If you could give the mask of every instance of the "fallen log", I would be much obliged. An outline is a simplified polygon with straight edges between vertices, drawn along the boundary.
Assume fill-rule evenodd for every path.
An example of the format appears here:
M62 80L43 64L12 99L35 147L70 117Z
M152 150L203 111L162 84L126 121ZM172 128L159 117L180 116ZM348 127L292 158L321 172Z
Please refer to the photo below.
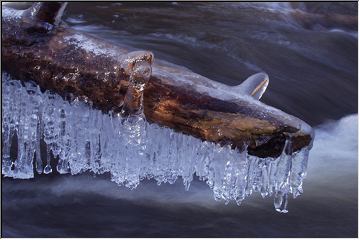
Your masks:
M259 101L269 82L268 76L264 73L255 74L235 88L218 83L178 66L158 60L154 61L154 55L148 51L131 52L122 46L110 43L94 36L78 32L68 27L60 19L66 4L54 2L34 4L30 9L22 11L11 9L4 6L2 12L2 62L3 70L24 81L32 80L45 90L50 90L70 101L77 99L84 101L103 111L126 116L134 114L144 114L147 121L179 131L207 141L230 145L241 150L247 148L248 153L262 158L280 156L287 140L290 144L285 153L290 154L311 146L314 136L312 128L304 122L277 109L267 106Z

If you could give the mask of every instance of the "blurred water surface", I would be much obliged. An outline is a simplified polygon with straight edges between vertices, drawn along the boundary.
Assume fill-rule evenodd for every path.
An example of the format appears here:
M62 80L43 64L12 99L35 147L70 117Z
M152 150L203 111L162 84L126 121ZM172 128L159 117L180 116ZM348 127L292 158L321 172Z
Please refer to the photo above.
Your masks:
M43 176L28 181L3 179L2 192L3 207L2 236L43 237L100 237L249 237L357 237L357 132L358 126L357 107L357 57L357 2L337 3L204 3L182 2L152 3L69 3L64 18L65 22L77 30L87 32L117 43L153 51L156 59L163 59L186 67L211 79L231 85L239 84L250 75L259 71L266 71L270 77L270 84L262 99L266 103L305 120L316 128L316 138L310 155L308 177L304 184L304 195L289 201L289 213L285 215L274 211L271 198L262 199L258 194L246 199L241 207L231 204L227 205L214 201L210 190L205 183L195 180L187 193L180 180L175 184L157 186L153 181L147 181L133 191L120 187L109 181L107 176Z

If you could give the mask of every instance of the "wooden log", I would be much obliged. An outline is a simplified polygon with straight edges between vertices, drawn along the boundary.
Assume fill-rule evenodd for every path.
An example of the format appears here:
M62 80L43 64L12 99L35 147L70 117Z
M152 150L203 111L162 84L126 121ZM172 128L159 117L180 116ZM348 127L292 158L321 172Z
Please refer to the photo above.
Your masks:
M231 145L242 150L247 147L249 154L261 157L278 157L282 152L286 141L291 141L291 146L286 152L290 154L303 148L311 146L313 138L313 130L304 122L281 111L268 106L258 101L269 82L266 74L259 74L237 87L231 87L213 81L194 73L187 69L158 60L154 63L153 53L146 51L129 52L126 48L86 34L74 31L61 22L56 24L45 15L47 9L54 11L62 11L63 4L50 7L51 3L43 3L24 12L3 7L2 28L2 68L15 77L24 81L31 80L37 83L42 89L52 91L71 101L75 98L89 102L92 106L105 112L122 113L123 115L143 113L148 121L162 126L166 126L183 133L192 135L203 140ZM36 17L29 18L29 11L36 11L41 13L47 24L39 24ZM51 11L51 16L59 16Z

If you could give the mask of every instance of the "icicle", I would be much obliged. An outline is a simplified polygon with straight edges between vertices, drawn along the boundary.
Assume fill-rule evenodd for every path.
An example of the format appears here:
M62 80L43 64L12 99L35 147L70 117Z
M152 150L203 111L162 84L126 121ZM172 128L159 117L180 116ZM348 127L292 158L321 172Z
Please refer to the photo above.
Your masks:
M279 192L275 194L274 201L274 206L276 210L277 211L282 213L286 213L288 212L287 208L288 200L287 193Z
M12 88L8 87L2 87L2 110L4 114L2 114L2 145L3 143L2 150L2 172L5 176L9 176L9 172L11 171L12 162L10 158L11 138L11 134L12 136L11 130L10 121L12 117L11 108L11 104Z
M289 193L295 197L302 193L302 183L306 174L308 149L304 149L290 156L286 154L286 149L290 147L291 142L286 142L282 155L276 159L269 158L261 159L247 154L247 145L241 150L209 142L204 142L194 137L175 132L170 129L147 123L141 110L138 114L124 116L120 114L105 114L98 110L92 109L89 105L77 99L70 103L47 91L43 94L37 86L28 82L21 85L19 81L11 80L7 74L3 74L2 104L3 110L2 139L3 143L2 162L2 172L6 177L21 178L33 178L34 164L37 172L49 174L53 171L50 158L55 157L59 160L55 170L62 174L66 173L77 174L86 171L90 171L96 174L110 172L112 182L134 189L145 178L156 180L158 184L165 183L173 183L181 176L186 189L190 188L194 173L201 180L206 182L213 191L215 199L227 203L235 201L239 206L245 198L255 192L259 192L263 197L275 195L274 205L278 212L287 212L287 197ZM46 158L42 160L41 149L45 146L42 142L46 142ZM17 153L10 152L17 137ZM17 154L17 160L11 160ZM43 169L43 160L47 163Z
M261 195L263 198L269 195L270 182L269 181L269 166L270 164L268 163L269 161L267 158L264 162L263 166L261 167L262 175L262 181L260 185L260 191Z
M36 143L35 141L36 147L36 163L35 161L36 169L37 173L40 174L44 171L43 170L41 155L41 144L40 146L41 140L41 136L43 136L43 124L41 119L41 115L39 113L39 119L40 119L37 125L36 132L37 130L36 139Z
M46 153L47 159L47 163L45 167L44 168L44 173L47 174L51 173L52 172L51 163L51 159L50 148L51 147L47 146L47 155Z
M69 141L66 134L66 114L64 109L61 109L60 114L60 136L59 145L61 146L60 148L61 150L59 154L61 154L56 168L58 172L62 174L70 172L67 160L68 152L70 151L68 146L69 142Z
M298 153L293 157L291 173L290 174L290 184L291 192L293 193L293 197L295 198L300 195L303 191L302 186L303 181L306 175L307 164L309 152L308 148Z

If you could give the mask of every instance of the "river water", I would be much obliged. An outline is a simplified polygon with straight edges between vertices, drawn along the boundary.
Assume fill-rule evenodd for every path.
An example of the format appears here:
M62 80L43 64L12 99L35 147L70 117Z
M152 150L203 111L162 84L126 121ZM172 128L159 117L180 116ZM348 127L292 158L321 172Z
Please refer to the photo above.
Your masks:
M76 176L43 176L30 180L15 180L3 178L2 191L2 235L24 237L214 237L357 237L357 189L358 131L357 100L358 96L357 41L357 3L191 3L179 2L157 3L69 3L63 18L67 24L76 29L136 48L150 50L155 54L155 59L163 59L186 67L211 79L231 85L238 85L251 74L261 71L267 72L270 77L269 87L263 96L262 101L304 120L315 128L316 136L313 149L310 153L308 176L304 183L304 194L298 198L289 200L289 214L280 214L273 209L272 198L262 199L259 194L254 194L239 207L232 203L228 205L213 200L212 192L204 182L193 181L189 191L185 191L180 179L173 185L165 184L158 186L153 181L145 181L135 190L129 190L109 181L107 176L94 176L87 174Z

